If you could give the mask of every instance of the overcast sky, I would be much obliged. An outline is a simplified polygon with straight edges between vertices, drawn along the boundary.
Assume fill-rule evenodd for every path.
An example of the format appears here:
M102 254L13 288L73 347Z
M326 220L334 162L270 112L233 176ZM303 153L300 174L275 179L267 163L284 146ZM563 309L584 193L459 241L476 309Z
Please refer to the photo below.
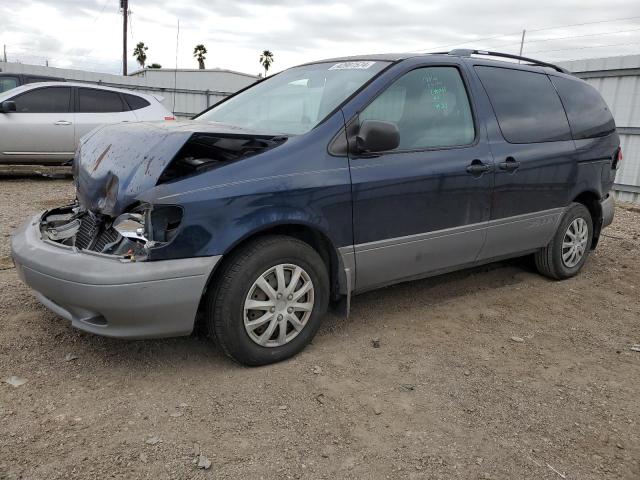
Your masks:
M157 62L170 69L176 65L176 39L178 19L180 24L177 65L182 68L198 68L192 53L195 44L204 43L209 50L205 66L231 69L255 74L261 71L258 59L261 51L269 48L275 55L274 72L307 61L343 55L382 52L447 50L452 47L475 47L517 53L522 29L528 30L523 54L546 60L560 60L640 53L640 0L534 0L515 2L500 0L405 0L398 2L379 0L322 1L318 0L129 0L131 15L129 38L129 71L137 69L132 53L135 43L142 40L149 47L147 63ZM119 0L3 0L0 5L0 43L6 44L8 60L29 63L74 68L114 73L121 72L122 17L119 12Z

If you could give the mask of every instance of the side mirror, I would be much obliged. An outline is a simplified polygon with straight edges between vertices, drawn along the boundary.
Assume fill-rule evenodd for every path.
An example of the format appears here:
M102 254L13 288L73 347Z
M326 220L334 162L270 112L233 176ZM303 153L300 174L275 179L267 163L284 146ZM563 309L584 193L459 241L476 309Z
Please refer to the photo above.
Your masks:
M364 120L360 126L359 132L356 138L356 145L359 152L364 153L374 153L392 150L398 147L400 142L400 134L396 125L392 123L374 120Z
M17 110L16 105L14 101L3 101L0 105L0 111L1 113L5 113L16 112Z

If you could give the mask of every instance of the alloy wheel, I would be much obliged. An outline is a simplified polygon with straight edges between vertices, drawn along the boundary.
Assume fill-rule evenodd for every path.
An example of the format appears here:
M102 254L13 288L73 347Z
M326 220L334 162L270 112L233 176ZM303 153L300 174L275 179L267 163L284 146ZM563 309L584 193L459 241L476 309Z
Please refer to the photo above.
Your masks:
M264 347L278 347L286 344L293 340L305 327L312 313L314 305L314 285L308 273L298 265L290 264L279 264L272 267L259 276L252 285L245 299L243 316L245 329L250 338L256 343Z
M569 268L575 267L581 260L586 252L589 235L589 230L586 220L581 217L578 217L569 224L564 236L562 246L562 261L565 266Z

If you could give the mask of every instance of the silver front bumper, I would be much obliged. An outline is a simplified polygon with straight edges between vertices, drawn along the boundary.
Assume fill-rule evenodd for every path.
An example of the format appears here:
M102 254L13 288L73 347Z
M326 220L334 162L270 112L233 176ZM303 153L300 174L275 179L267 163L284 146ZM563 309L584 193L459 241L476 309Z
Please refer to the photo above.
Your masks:
M114 337L143 338L188 335L193 329L196 313L210 274L221 257L217 256L148 262L124 262L116 257L83 252L42 239L38 228L41 215L37 215L18 229L12 239L12 255L20 278L33 289L38 300L57 314L71 321L74 327L97 334Z

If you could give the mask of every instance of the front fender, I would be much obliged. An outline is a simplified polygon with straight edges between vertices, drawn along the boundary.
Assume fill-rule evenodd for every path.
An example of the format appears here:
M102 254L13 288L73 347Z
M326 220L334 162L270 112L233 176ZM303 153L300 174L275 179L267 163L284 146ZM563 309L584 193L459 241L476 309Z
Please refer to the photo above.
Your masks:
M223 254L226 254L248 239L269 230L273 230L284 227L300 227L315 231L330 241L333 247L333 242L331 239L330 228L325 218L321 217L318 213L308 209L307 210L293 206L283 206L279 207L267 207L256 210L241 219L237 224L237 233L241 235L233 242L229 244Z
M258 182L253 182L210 190L191 195L184 195L180 198L168 197L170 201L183 207L184 213L180 232L171 243L153 250L150 260L202 256L221 255L227 253L238 244L253 235L266 229L284 225L300 225L315 229L324 235L335 248L352 245L351 193L347 169L340 168L311 173L287 178L285 185L281 179Z

